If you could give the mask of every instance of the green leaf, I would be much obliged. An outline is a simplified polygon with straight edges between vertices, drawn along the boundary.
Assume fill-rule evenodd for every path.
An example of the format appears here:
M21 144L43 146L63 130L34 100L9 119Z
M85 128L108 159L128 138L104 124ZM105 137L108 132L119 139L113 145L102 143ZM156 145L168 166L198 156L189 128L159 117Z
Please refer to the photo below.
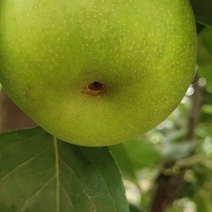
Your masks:
M137 206L130 204L129 208L130 206L130 212L148 212L144 209L140 208Z
M111 153L118 164L122 172L125 177L134 181L138 180L136 178L136 177L132 161L130 159L128 153L125 148L123 144L121 142L121 144L110 146L109 148L111 152Z
M210 0L190 0L191 3L194 11L195 16L197 23L199 23L206 26L211 27L212 25L212 1Z
M209 92L212 93L212 53L212 29L206 28L201 33L198 40L198 52L197 56L198 72L199 76L206 79L207 82L206 87Z
M202 109L202 112L212 115L212 105L208 104L204 104L201 109Z
M155 167L157 164L160 158L160 155L153 144L149 142L141 140L133 140L131 141L130 141L123 143L124 147L128 154L131 161L132 161L133 165L136 169L144 168L146 166L150 166Z
M0 212L7 212L73 212L94 211L109 212L129 211L128 205L124 193L124 189L119 171L107 148L91 148L72 145L58 140L39 128L29 130L17 131L0 134Z
M211 212L212 210L212 205L211 200L212 196L210 191L211 185L210 186L204 189L202 189L197 192L196 193L195 198L194 196L193 200L196 204L196 211L199 212Z

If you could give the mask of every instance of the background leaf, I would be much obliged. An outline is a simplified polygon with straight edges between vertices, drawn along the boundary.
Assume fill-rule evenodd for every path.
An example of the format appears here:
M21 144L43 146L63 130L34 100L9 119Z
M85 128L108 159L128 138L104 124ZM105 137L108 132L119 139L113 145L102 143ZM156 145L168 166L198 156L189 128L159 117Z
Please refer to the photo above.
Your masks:
M199 23L206 26L212 26L212 1L210 0L190 0L191 3L193 8L196 20Z
M201 33L198 40L198 53L197 57L198 69L198 74L202 77L206 79L207 79L207 85L206 83L207 89L208 91L212 93L212 38L212 29L208 28L205 28Z
M75 146L58 140L54 138L39 128L34 129L0 134L0 212L45 212L49 211L54 212L65 212L70 211L78 212L87 211L106 212L129 211L128 204L125 197L125 193L119 171L107 148L92 148Z
M144 140L133 140L123 143L123 144L135 168L138 169L142 168L146 166L157 166L158 161L160 160L160 154L152 143L149 142Z
M136 176L132 161L131 160L129 157L128 153L124 146L125 145L121 143L121 144L110 146L109 148L114 158L118 164L121 170L123 175L127 178L132 179L130 180L134 181L136 180Z

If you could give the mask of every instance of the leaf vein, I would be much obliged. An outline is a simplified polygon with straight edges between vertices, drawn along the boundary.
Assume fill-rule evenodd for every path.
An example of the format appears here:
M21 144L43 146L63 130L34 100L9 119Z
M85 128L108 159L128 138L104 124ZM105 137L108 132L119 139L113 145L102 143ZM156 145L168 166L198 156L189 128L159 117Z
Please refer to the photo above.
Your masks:
M60 159L64 164L70 171L72 173L76 176L76 178L78 181L82 189L82 190L87 197L93 205L96 209L97 208L96 204L94 202L90 196L89 196L87 192L84 188L83 184L80 179L70 166L61 158Z
M71 199L64 187L61 185L61 190L62 190L69 201L70 204L72 208L74 207Z
M46 183L43 184L43 186L30 196L26 199L24 200L22 206L19 211L20 212L25 212L26 208L28 207L31 202L29 202L33 200L32 199L39 195L55 178L55 176L53 176L53 177L49 179Z
M59 212L60 210L60 195L59 191L60 185L60 181L59 166L59 157L58 142L56 137L53 137L55 152L55 169L56 185L56 212Z
M2 150L1 148L0 154L2 154L2 152L9 148L11 148L11 146L24 142L27 142L35 138L41 136L39 135L44 134L44 132L40 132L42 133L39 133L33 136L29 137L25 139L19 140L10 144L4 148Z
M103 178L107 186L108 190L108 195L111 199L113 203L113 207L115 211L117 211L116 208L116 206L113 198L110 192L110 191L107 181L99 168L92 160L89 156L88 158L88 155L84 152L83 148L79 147L82 152L87 159L95 166L97 170Z
M11 170L1 177L0 182L2 182L6 180L9 176L17 171L21 168L27 165L40 156L46 152L53 147L48 147L48 148L44 150L40 153L39 153L34 156L33 156L20 164L13 169Z

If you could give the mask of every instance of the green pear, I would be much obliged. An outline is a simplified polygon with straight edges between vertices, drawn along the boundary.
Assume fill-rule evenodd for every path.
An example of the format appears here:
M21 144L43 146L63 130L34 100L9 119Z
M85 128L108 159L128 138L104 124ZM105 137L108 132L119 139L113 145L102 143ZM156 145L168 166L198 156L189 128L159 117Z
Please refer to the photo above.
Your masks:
M7 93L20 108L27 114L40 126L53 135L67 142L85 146L103 146L115 144L134 138L153 128L166 118L178 105L182 99L194 75L196 54L196 40L195 23L191 7L188 0L52 0L30 0L26 1L14 0L1 0L0 11L0 80Z

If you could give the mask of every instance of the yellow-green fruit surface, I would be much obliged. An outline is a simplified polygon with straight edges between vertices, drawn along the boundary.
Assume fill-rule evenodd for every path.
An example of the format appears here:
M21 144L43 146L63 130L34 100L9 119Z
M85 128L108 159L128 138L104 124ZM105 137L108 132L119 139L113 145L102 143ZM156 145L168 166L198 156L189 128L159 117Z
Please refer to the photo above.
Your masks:
M18 106L44 129L55 136L65 141L75 144L89 146L102 146L116 144L138 136L156 126L162 121L177 107L184 95L194 75L196 50L196 38L194 17L188 0L52 0L0 0L0 80L5 90Z

